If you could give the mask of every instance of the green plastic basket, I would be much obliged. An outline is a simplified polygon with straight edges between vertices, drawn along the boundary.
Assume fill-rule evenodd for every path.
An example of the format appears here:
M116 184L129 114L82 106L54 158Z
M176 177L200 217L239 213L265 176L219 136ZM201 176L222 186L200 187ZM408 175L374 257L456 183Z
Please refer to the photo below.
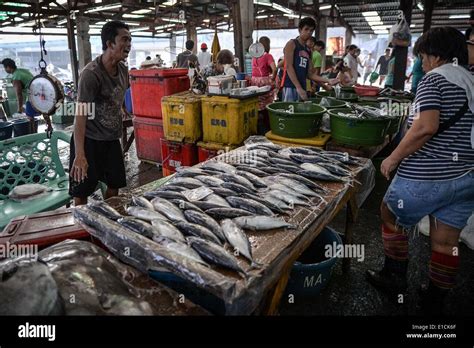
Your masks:
M304 103L294 102L278 102L267 105L267 110L269 111L270 125L272 133L287 138L307 138L317 136L323 114L327 111L326 108L320 106L309 102Z
M342 90L337 98L334 91L321 91L316 93L316 96L321 97L332 97L346 102L356 102L359 98L357 94L353 93L346 92Z
M390 119L385 118L377 119L359 119L338 115L339 112L346 113L353 113L352 109L348 108L339 108L328 111L331 119L331 136L336 142L344 144L353 145L375 146L383 143L387 134L387 131L390 125Z
M334 109L337 108L343 108L347 107L347 102L330 97L324 97L329 105L326 105L322 106L328 110ZM308 99L313 103L316 104L321 106L321 105L320 104L323 98L321 97L316 97Z

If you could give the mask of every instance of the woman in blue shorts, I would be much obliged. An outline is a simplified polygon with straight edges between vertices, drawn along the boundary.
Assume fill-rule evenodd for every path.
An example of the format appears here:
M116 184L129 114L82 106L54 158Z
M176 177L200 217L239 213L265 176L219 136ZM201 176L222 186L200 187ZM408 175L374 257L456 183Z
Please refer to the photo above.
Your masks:
M462 33L453 28L444 27L432 29L421 36L415 44L414 53L422 58L425 75L419 83L413 110L408 122L410 128L396 149L381 165L381 173L389 180L391 173L398 167L396 174L385 195L381 208L383 245L385 256L385 263L381 271L369 270L367 276L369 282L381 289L397 294L403 293L407 286L406 276L408 261L408 234L424 216L430 215L431 258L429 264L429 285L422 290L421 306L426 314L441 314L445 296L454 286L459 264L458 242L460 233L474 210L474 77L463 65L467 65L468 57L466 41Z

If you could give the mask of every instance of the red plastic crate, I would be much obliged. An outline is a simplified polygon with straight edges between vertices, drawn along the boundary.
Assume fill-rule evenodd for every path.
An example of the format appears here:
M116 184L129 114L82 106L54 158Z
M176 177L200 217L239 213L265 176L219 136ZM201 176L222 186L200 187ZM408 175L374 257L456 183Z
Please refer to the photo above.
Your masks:
M164 176L167 176L175 172L177 167L186 166L192 166L198 163L198 152L196 144L175 142L169 141L163 138L161 141L161 145L163 173Z
M199 146L198 149L198 157L199 163L203 162L207 160L217 156L219 150L215 150L203 148L204 147Z
M130 71L131 83L132 107L135 115L139 115L141 117L162 118L162 114L161 101L162 97L172 95L190 89L190 81L188 75L188 69L164 69L154 69L134 70Z
M137 157L141 160L156 163L161 163L162 159L160 139L164 137L163 121L160 119L139 117L135 116L133 119L134 131L136 145Z
M58 243L67 239L76 239L92 241L92 237L75 221L72 213L72 209L68 208L25 216L20 216L13 219L0 234L0 244L4 244L37 245L39 250L49 246Z

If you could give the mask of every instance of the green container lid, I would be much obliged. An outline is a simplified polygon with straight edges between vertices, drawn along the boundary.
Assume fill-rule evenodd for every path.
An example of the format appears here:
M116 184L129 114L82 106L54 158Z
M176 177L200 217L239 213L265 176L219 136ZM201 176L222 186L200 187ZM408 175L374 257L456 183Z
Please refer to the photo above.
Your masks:
M312 103L292 102L277 102L267 105L266 109L269 111L270 125L272 133L287 138L307 138L316 136L320 126L323 114L326 112L326 108L320 106Z
M390 125L390 119L383 118L379 119L358 119L340 115L337 113L353 113L352 108L340 108L336 109L330 110L328 112L331 118L331 135L333 139L340 143L352 145L356 145L375 146L383 143L387 134L387 130Z
M334 91L321 91L316 93L316 96L321 97L331 97L335 98L339 100L350 102L354 102L358 100L358 95L354 93L349 93L341 90L339 97L336 98L335 93Z

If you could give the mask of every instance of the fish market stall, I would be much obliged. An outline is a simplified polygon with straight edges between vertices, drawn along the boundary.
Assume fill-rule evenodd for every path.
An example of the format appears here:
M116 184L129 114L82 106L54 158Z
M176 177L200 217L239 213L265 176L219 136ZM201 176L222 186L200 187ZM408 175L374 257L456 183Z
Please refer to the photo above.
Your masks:
M111 199L108 205L103 203L76 208L74 214L88 232L97 238L119 259L166 285L215 314L244 315L255 313L272 314L276 312L293 264L323 229L343 208L347 205L347 223L345 242L352 243L351 227L357 215L358 208L373 188L374 168L369 160L310 147L286 148L259 140L193 167L182 168L171 178L162 179L160 183L133 192L130 196ZM254 156L252 164L240 162L247 155ZM349 269L349 259L344 259L344 269Z

